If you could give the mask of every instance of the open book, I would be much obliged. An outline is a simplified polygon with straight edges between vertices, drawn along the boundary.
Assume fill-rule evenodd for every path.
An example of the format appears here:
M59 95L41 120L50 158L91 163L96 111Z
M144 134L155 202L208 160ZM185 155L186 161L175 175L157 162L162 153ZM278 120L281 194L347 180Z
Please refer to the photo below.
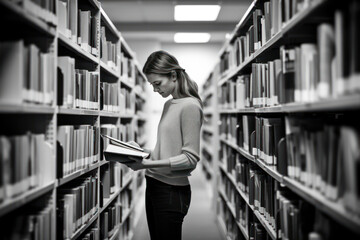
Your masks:
M108 145L104 151L104 155L107 161L111 161L123 163L128 163L136 161L140 161L144 158L148 157L150 153L146 153L143 149L138 147L119 140L106 135L101 135L102 137L107 138L109 139L109 143Z

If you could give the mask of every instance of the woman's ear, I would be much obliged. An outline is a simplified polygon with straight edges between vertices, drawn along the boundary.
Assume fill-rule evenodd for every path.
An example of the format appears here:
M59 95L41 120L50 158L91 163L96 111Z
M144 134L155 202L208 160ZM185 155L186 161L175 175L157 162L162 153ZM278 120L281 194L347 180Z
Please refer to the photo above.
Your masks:
M171 73L171 80L175 82L177 80L177 76L176 71L172 70Z

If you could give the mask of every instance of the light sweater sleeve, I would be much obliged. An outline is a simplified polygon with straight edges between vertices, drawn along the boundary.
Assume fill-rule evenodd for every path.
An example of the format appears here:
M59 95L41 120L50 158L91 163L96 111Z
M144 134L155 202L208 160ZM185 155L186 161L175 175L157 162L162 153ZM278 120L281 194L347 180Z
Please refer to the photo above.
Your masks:
M182 154L175 156L170 158L170 162L171 170L176 171L188 169L195 169L196 165L199 160L200 137L201 119L202 109L198 105L194 104L190 104L185 107L182 111L181 116L181 124L182 144L183 142L182 150Z

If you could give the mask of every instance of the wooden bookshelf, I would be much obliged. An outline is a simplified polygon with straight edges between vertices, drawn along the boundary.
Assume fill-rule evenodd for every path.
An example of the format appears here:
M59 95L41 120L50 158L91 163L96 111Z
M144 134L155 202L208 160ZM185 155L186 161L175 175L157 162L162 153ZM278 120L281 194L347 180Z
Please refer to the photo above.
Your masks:
M80 115L97 116L99 115L99 111L97 110L80 109L71 109L59 107L58 110L58 114L69 115Z
M251 73L251 68L253 63L266 63L275 59L280 59L279 54L274 53L279 50L281 46L290 44L300 45L303 39L303 43L311 42L317 44L316 37L312 36L314 40L304 40L311 35L316 35L316 28L323 23L330 23L334 27L334 15L335 9L340 9L334 1L320 0L309 1L309 5L294 15L285 23L281 25L279 31L271 37L249 56L247 56L237 67L231 54L235 54L235 46L232 50L233 45L239 36L245 36L249 28L253 23L253 10L258 9L264 10L263 1L253 1L249 8L234 29L229 39L225 42L218 55L218 58L229 57L223 62L222 71L214 68L212 73L216 72L216 84L218 93L222 91L221 87L229 81L234 81L239 75ZM279 173L276 166L267 164L259 158L252 155L230 141L221 137L216 139L218 145L222 143L231 148L253 163L267 175L272 177L278 184L293 192L301 199L312 204L314 208L339 224L340 226L350 230L356 234L360 234L360 221L359 217L345 209L344 204L341 200L333 202L327 198L317 190L308 188L303 184ZM260 117L275 117L282 118L291 116L292 118L308 116L319 116L325 118L326 114L340 114L354 113L356 116L360 108L360 94L354 91L350 94L327 98L319 98L311 102L299 102L283 104L267 107L253 107L241 109L228 108L218 104L216 112L217 116L222 115L250 115ZM219 160L217 165L219 169L234 186L234 190L245 200L272 239L281 239L261 214L249 205L248 196L239 190L233 176L227 172L227 170ZM350 80L356 82L359 78L356 73L348 77ZM219 129L216 125L211 132L219 134ZM230 213L233 207L227 202ZM240 230L246 239L248 238L239 226ZM209 93L205 90L202 97ZM219 189L219 195L225 195ZM308 28L312 30L305 33ZM262 12L260 17L264 17ZM215 156L219 154L214 153Z
M84 169L76 171L76 172L70 174L65 176L62 178L58 179L57 185L58 187L63 185L79 177L92 171L99 168L99 162L96 163Z
M100 116L103 117L119 118L120 117L120 113L113 112L101 110L100 112Z
M30 29L16 34L17 38L28 40L39 48L42 53L51 53L54 57L54 97L52 105L37 104L24 102L20 104L0 102L0 115L5 118L9 115L20 120L24 116L24 120L32 118L20 127L27 129L35 134L41 133L45 135L45 140L51 148L51 159L54 169L48 169L54 173L53 180L44 186L33 188L11 198L0 199L0 218L9 219L20 214L18 210L30 206L35 202L43 202L42 198L48 197L52 199L45 205L53 210L51 221L53 231L51 240L55 240L57 236L58 224L60 195L58 190L65 189L86 175L96 176L98 180L96 197L99 201L102 166L109 164L107 160L100 161L100 156L104 155L100 151L100 144L98 144L98 151L97 162L87 167L60 178L56 174L56 170L60 161L57 148L58 127L64 125L89 125L98 128L104 124L111 124L117 127L122 127L122 118L127 123L136 125L138 120L145 122L147 117L137 117L133 114L122 114L108 111L77 108L71 109L61 106L57 102L59 83L57 78L58 56L68 56L75 59L75 68L97 73L99 77L99 82L97 90L100 106L100 82L110 82L126 88L131 92L135 89L143 89L144 82L140 81L139 86L122 81L119 71L100 60L100 45L97 51L92 51L95 55L85 50L77 43L61 33L58 26L48 20L43 20L41 14L37 15L28 11L20 5L10 1L0 1L0 8L4 11L7 24L17 23L14 25ZM90 10L92 17L98 18L99 27L104 26L111 35L111 41L117 40L119 51L123 52L136 67L146 81L146 77L141 71L134 52L129 47L125 40L102 8L97 0L86 0L79 3L78 8L85 11ZM100 214L105 211L113 202L128 191L131 191L134 203L140 195L136 192L144 189L134 189L132 183L136 176L130 171L122 180L124 185L112 194L101 209L97 207L96 213L83 226L73 233L70 239L77 239L88 231L93 226L100 226ZM141 211L132 205L122 220L132 218L136 211ZM144 105L147 99L145 92L135 90L136 97L141 98ZM116 239L123 224L119 223L110 239ZM138 136L142 143L146 142L146 136ZM131 236L133 229L136 225L131 224L131 228L127 234ZM100 30L94 38L100 40ZM10 129L18 127L9 125ZM135 131L133 127L129 131ZM130 137L135 134L131 132ZM50 45L45 47L42 45Z
M38 17L28 12L20 6L10 1L0 1L0 7L6 9L11 12L11 14L18 22L19 20L23 23L30 26L35 28L43 33L48 36L53 37L56 35L56 28L47 24L47 23Z
M55 186L55 182L51 183L50 183L45 186L32 189L22 194L11 199L8 199L0 204L0 217L4 216L4 215L21 207L41 196L53 190Z
M62 33L59 32L58 35L58 41L59 45L64 47L71 51L73 54L87 61L97 65L99 63L99 59L97 57L86 51L77 44L73 42L62 34Z
M98 214L99 216L98 212L94 214L88 222L79 229L72 235L71 240L75 240L76 239L83 233L98 219Z
M108 74L117 79L119 78L119 72L116 71L107 65L107 64L100 60L100 64L101 70L105 71Z
M0 104L0 113L19 114L54 114L55 110L55 108L51 106L47 106L36 104L24 104L20 105L10 104Z
M353 231L360 234L360 229L358 223L360 222L360 218L354 214L349 213L343 206L341 202L334 202L327 199L321 194L317 191L309 188L298 182L288 177L284 177L284 183L287 187L312 204L327 214L331 216L336 221L341 224L345 225Z

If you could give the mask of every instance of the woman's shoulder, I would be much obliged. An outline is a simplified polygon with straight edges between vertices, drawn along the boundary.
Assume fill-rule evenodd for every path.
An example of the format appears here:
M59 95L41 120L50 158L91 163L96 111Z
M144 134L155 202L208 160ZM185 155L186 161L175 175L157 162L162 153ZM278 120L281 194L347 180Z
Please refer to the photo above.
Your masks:
M184 110L187 111L193 111L197 110L202 111L202 108L200 103L196 98L190 97L185 99L184 100L182 103L182 108L184 112Z

